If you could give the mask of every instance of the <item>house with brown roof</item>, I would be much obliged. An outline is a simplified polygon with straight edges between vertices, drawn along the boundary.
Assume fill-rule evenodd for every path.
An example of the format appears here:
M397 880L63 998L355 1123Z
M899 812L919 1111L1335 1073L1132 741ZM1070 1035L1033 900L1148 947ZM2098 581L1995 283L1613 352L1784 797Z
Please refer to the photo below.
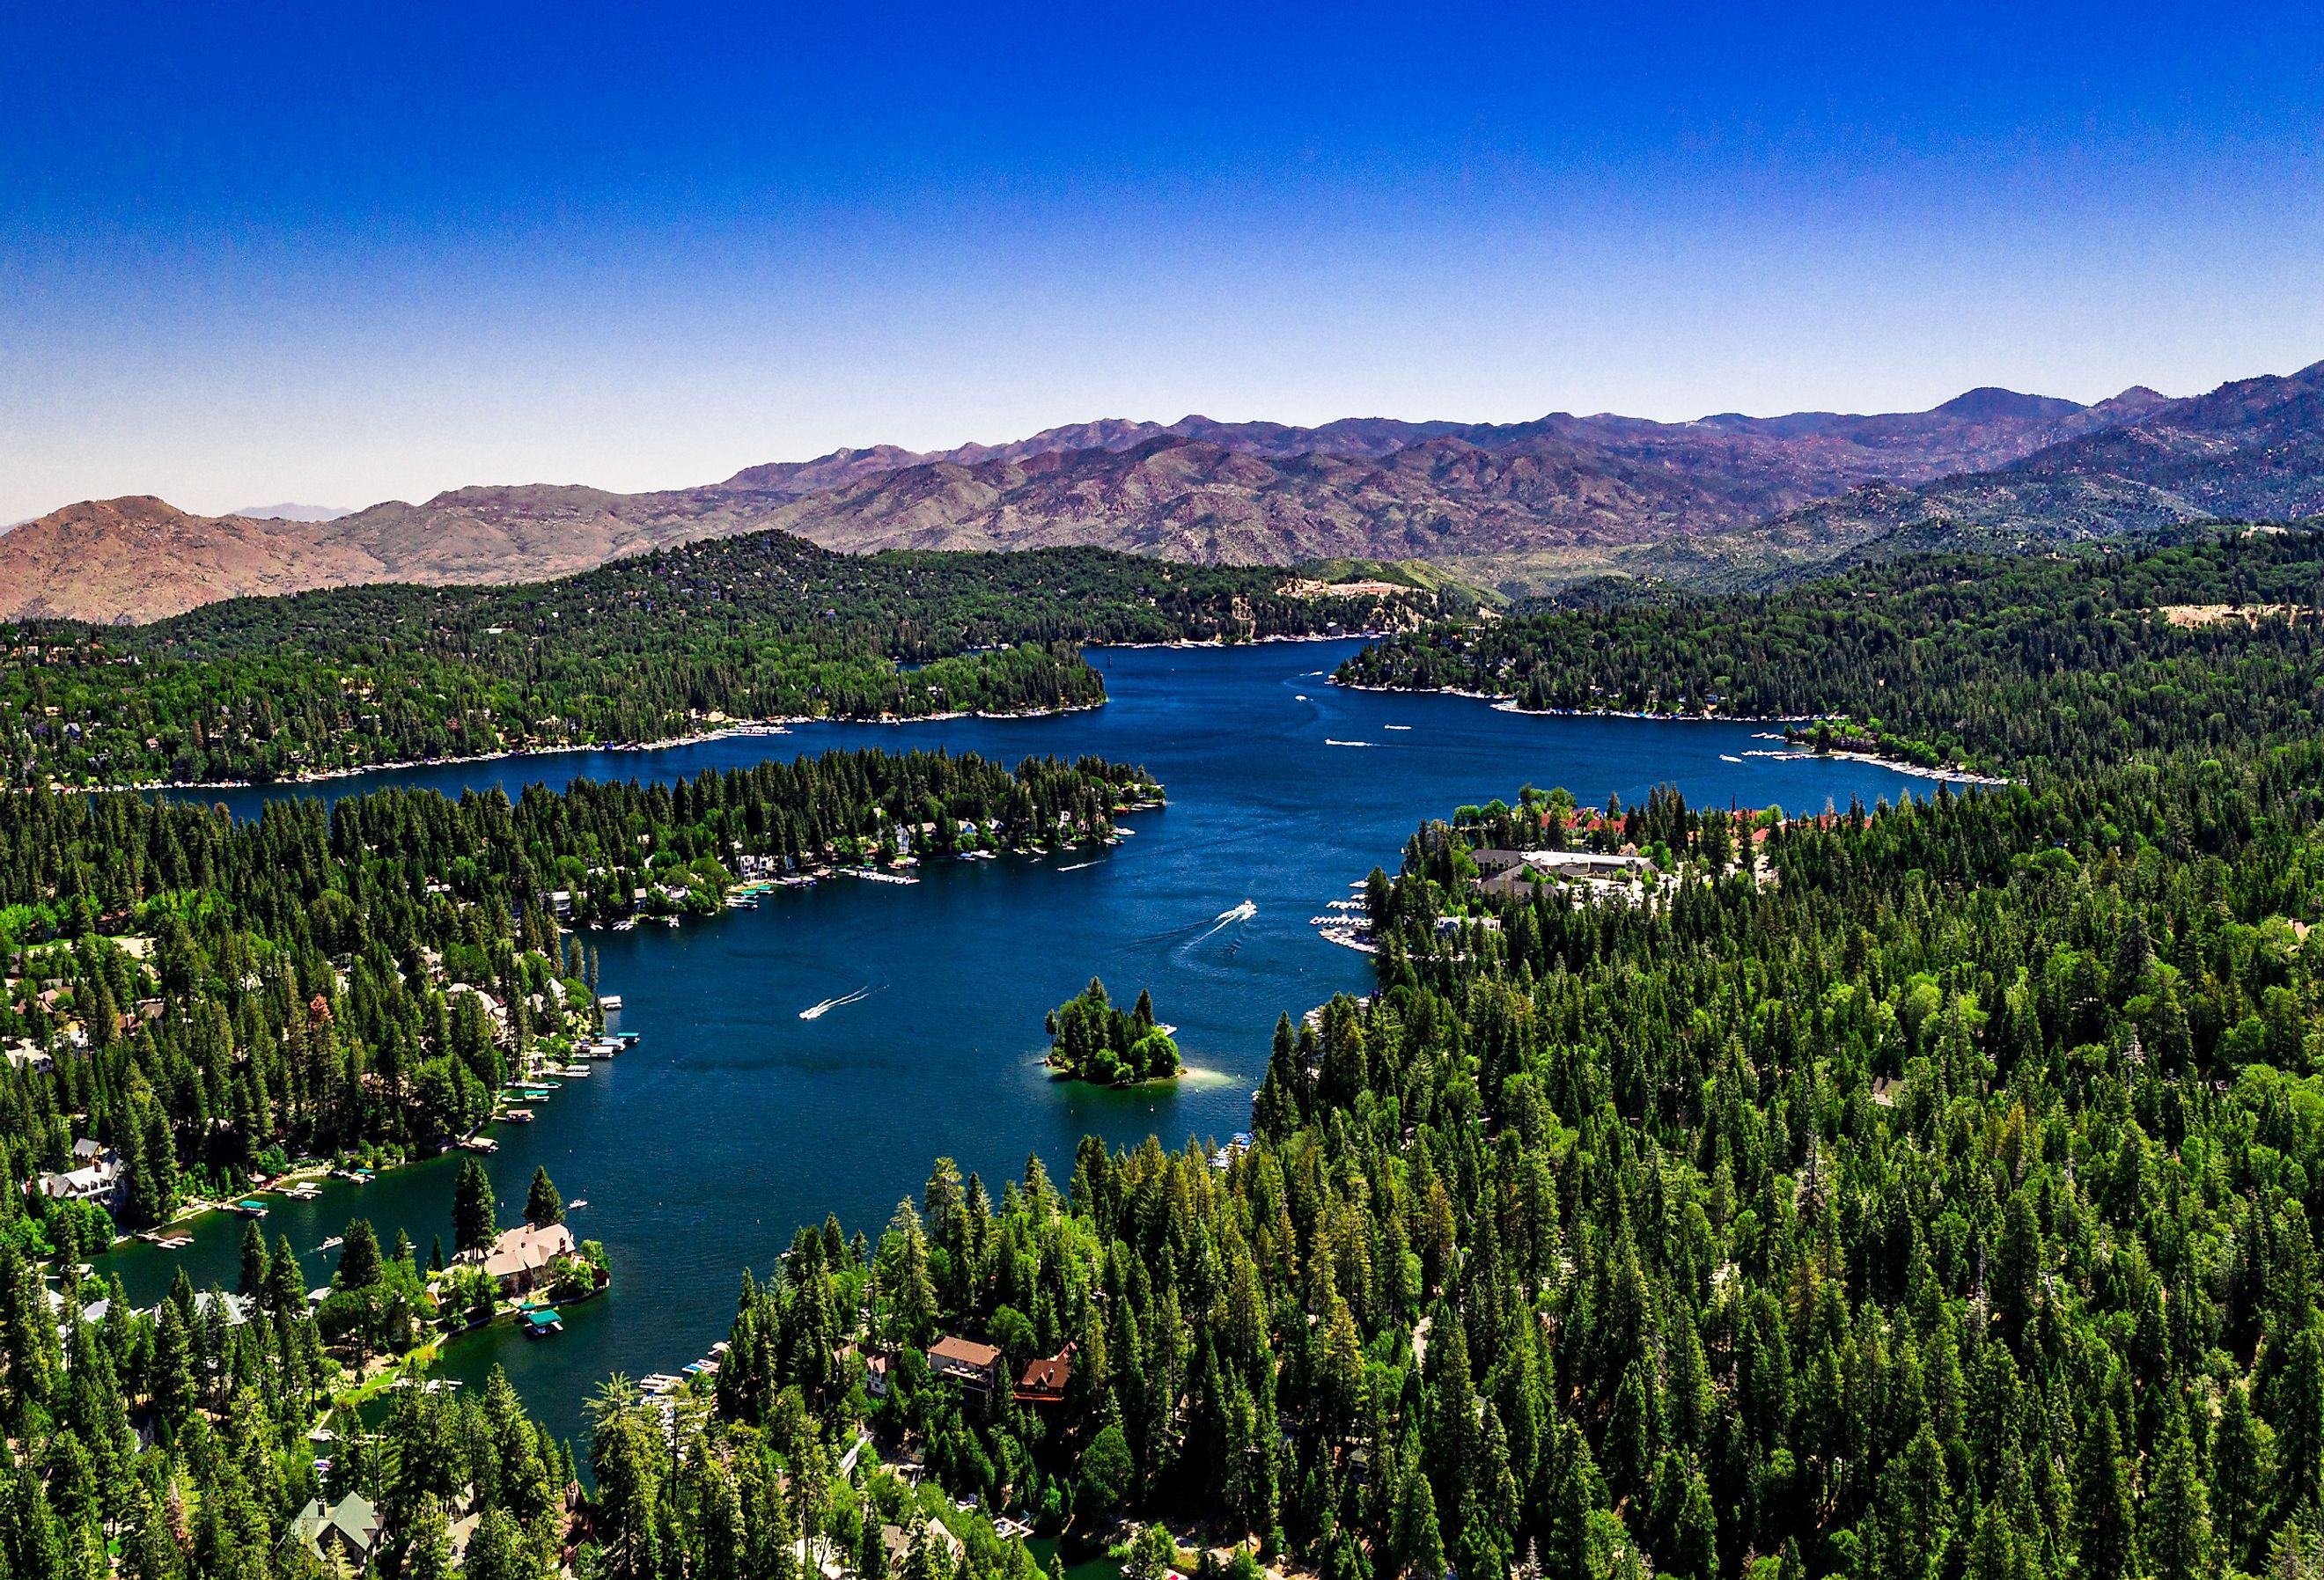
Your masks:
M491 1250L479 1258L475 1252L465 1253L465 1259L480 1261L483 1270L495 1280L504 1295L528 1294L545 1281L555 1261L575 1253L576 1243L569 1227L560 1223L536 1228L527 1224L503 1233L496 1238Z
M996 1346L956 1336L945 1336L928 1350L929 1368L939 1377L959 1381L965 1387L980 1392L989 1392L996 1381L1001 1353Z
M1075 1346L1069 1344L1056 1355L1029 1360L1016 1385L1015 1397L1020 1401L1037 1404L1060 1403L1064 1400L1072 1372L1072 1363Z

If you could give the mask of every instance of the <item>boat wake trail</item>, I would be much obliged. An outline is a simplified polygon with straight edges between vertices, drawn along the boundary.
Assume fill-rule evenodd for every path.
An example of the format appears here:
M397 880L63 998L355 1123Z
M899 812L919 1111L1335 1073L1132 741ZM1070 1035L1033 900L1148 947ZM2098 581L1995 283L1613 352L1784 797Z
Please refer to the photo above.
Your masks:
M1199 944L1222 929L1237 922L1250 919L1256 913L1256 903L1247 899L1235 906L1219 914L1205 930L1189 942L1188 948Z
M827 999L799 1012L798 1018L804 1021L818 1020L831 1010L859 1003L869 997L874 990L868 985L844 995Z
M1248 919L1256 913L1256 902L1247 900L1206 922L1197 921L1141 937L1132 941L1137 946L1164 944L1173 939L1182 940L1174 947L1173 953L1181 957L1215 933L1237 921Z
M1077 871L1094 866L1100 864L1094 861L1087 861L1061 866L1053 870L1062 873Z

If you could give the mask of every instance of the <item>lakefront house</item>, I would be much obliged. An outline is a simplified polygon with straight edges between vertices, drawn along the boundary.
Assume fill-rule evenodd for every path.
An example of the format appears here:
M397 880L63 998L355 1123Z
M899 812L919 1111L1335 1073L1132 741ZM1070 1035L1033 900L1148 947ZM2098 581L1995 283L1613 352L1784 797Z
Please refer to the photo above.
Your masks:
M462 1260L480 1264L486 1275L493 1279L504 1296L529 1294L548 1281L556 1261L575 1254L576 1243L570 1229L561 1223L537 1228L525 1224L499 1234L489 1251L463 1252Z

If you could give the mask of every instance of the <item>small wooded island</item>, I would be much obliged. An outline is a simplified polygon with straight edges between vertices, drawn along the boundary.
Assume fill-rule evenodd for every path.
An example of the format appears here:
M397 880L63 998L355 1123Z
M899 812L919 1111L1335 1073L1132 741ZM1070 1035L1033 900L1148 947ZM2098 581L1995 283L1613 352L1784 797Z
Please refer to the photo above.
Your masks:
M1176 1046L1168 1029L1156 1023L1150 994L1142 989L1133 1009L1126 1013L1113 1005L1101 979L1093 976L1084 992L1048 1013L1044 1026L1053 1040L1047 1062L1062 1077L1119 1086L1176 1076L1181 1070Z

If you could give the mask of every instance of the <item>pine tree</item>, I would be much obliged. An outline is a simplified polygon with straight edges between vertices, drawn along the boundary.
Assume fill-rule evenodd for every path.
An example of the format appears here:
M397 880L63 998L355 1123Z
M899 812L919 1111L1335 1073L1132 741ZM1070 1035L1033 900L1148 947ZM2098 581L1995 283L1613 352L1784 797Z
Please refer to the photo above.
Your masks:
M377 1283L384 1272L374 1232L367 1219L353 1219L346 1227L333 1281L335 1289L364 1289Z
M471 1538L460 1573L463 1580L540 1580L540 1567L533 1556L522 1529L514 1515L508 1509L495 1508L486 1510Z
M462 1253L488 1251L497 1237L494 1197L488 1176L476 1160L472 1156L464 1158L456 1186L453 1209L456 1252Z
M304 1273L287 1234L279 1235L276 1249L268 1264L267 1289L264 1303L269 1311L276 1315L295 1317L304 1311L307 1293Z
M2212 1535L2208 1500L2181 1414L2173 1409L2160 1454L2149 1475L2147 1494L2139 1513L2141 1540L2152 1580L2195 1580L2211 1574Z
M1674 1521L1665 1551L1655 1552L1657 1573L1692 1580L1718 1580L1720 1571L1716 1547L1718 1525L1707 1482L1699 1470L1690 1470L1686 1479L1683 1502Z
M2213 1437L2210 1506L2227 1560L2246 1567L2258 1559L2255 1548L2260 1535L2267 1490L2271 1479L2272 1436L2268 1428L2251 1412L2248 1388L2236 1385L2227 1387Z
M524 1215L527 1223L536 1230L564 1222L565 1215L564 1204L544 1165L538 1167L530 1187Z
M926 1342L934 1330L939 1309L929 1265L928 1249L918 1213L908 1197L899 1201L883 1249L894 1246L893 1264L885 1281L894 1328L893 1337L903 1343L918 1344Z
M179 1306L173 1302L163 1303L157 1329L153 1389L155 1409L164 1426L173 1432L183 1426L191 1414L198 1397L193 1369L192 1344Z
M407 1580L449 1580L452 1571L447 1523L443 1505L434 1495L423 1495L414 1511L405 1540L405 1553L401 1573Z
M2035 1580L2037 1571L2028 1550L2029 1545L2011 1525L2006 1511L1996 1503L1988 1502L1979 1508L1969 1542L1963 1580Z
M2075 1471L2074 1531L2080 1575L2089 1580L2122 1580L2131 1573L2135 1524L2128 1486L2118 1455L2118 1437L2111 1408L2101 1399L2091 1408Z
M2275 1390L2275 1506L2283 1511L2297 1509L2315 1499L2324 1483L2324 1326L2312 1318L2287 1344L2283 1367Z
M1397 1560L1397 1572L1426 1580L1436 1580L1444 1570L1444 1548L1433 1490L1428 1477L1414 1468L1402 1477L1400 1498L1396 1511L1393 1550Z
M270 1265L263 1231L255 1219L245 1220L241 1247L238 1293L244 1298L263 1298L270 1281Z

